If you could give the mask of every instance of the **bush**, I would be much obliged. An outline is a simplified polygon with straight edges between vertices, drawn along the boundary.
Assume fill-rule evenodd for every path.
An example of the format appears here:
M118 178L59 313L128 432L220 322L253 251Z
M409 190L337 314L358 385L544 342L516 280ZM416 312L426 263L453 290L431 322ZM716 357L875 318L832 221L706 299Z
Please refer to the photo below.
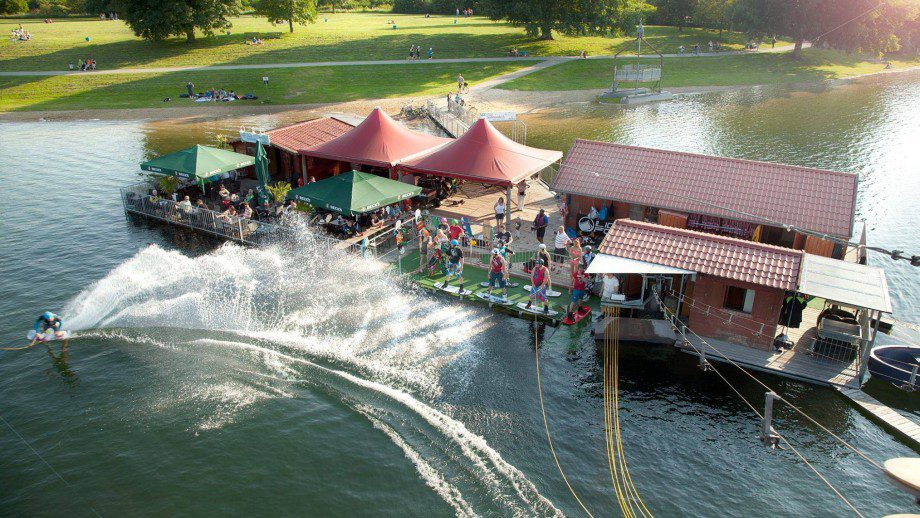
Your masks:
M27 0L0 0L0 14L5 15L21 14L28 11L28 4Z
M392 10L393 13L410 14L423 14L427 13L434 14L455 14L457 9L463 9L470 7L477 8L470 0L394 0Z

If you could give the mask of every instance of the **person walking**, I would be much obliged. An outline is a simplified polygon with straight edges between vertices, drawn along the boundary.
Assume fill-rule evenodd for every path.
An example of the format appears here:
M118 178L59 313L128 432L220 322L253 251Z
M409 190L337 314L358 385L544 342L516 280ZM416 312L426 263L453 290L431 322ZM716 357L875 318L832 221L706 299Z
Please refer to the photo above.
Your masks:
M457 80L458 88L458 92L463 92L464 80L462 73L458 75Z
M505 218L506 208L505 202L503 197L499 197L498 201L495 203L494 207L496 223L497 225L501 225Z
M433 48L430 47L428 50L428 60L433 59Z
M775 49L775 45L777 40L775 34L773 34L771 38L771 49Z
M521 181L517 187L517 200L518 210L522 212L524 208L526 193L527 186L526 181Z
M540 209L539 213L538 213L533 222L533 229L536 234L537 241L542 244L543 242L547 226L549 221L544 209Z

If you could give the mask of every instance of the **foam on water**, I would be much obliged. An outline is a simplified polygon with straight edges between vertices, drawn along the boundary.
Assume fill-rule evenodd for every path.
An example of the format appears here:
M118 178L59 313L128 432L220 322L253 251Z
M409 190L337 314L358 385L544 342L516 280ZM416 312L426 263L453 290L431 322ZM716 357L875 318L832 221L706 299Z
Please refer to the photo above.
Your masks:
M443 367L477 361L475 336L490 324L488 313L428 297L404 285L385 265L326 248L305 232L295 246L255 249L228 244L211 253L194 258L153 246L146 248L76 296L62 311L69 327L87 335L200 353L217 350L231 351L217 356L227 361L218 372L182 383L181 389L152 404L152 410L163 412L192 403L211 410L193 426L197 434L227 425L248 408L266 399L293 397L293 392L277 383L302 382L333 394L369 421L403 451L424 481L460 515L474 515L477 504L500 508L521 516L561 514L524 475L464 424L434 406L441 393L440 374Z

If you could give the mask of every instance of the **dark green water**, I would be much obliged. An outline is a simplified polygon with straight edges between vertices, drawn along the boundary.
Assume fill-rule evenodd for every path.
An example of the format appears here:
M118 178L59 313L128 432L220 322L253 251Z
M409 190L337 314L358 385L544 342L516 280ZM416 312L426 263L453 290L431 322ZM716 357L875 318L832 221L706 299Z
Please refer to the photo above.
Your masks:
M473 306L414 291L378 266L304 246L297 250L249 250L123 218L116 188L135 179L136 164L149 154L179 148L245 124L274 125L292 115L197 122L0 123L0 308L3 345L18 345L37 314L46 308L60 309L77 335L62 358L59 347L0 353L0 413L68 483L63 482L4 424L0 422L0 515L92 515L89 505L103 516L189 514L377 516L581 514L548 455L535 384L534 332L542 338L541 369L549 421L563 467L585 504L599 517L617 514L603 450L600 362L591 337L569 329L541 328ZM920 77L902 76L847 85L794 90L750 90L685 97L670 103L624 110L575 104L529 116L530 143L563 149L577 136L857 171L862 174L859 213L870 220L873 243L919 250ZM621 363L621 413L625 447L637 488L656 515L756 516L844 514L847 508L788 452L767 451L757 442L758 421L716 375L700 373L691 358L664 348L626 347ZM866 515L917 511L910 498L896 490L873 467L784 408L775 425ZM776 390L877 460L914 454L828 390L765 376ZM888 272L899 318L919 322L917 271L879 259ZM762 400L762 390L741 375L728 371L729 380L751 400ZM916 399L895 394L890 397L904 410L916 412Z

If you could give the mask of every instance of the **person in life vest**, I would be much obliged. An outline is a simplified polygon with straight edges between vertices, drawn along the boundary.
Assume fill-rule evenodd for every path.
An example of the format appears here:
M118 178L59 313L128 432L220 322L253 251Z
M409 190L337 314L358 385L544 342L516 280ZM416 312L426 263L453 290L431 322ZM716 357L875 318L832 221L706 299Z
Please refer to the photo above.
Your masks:
M507 301L507 292L508 264L498 248L493 248L489 268L489 281L488 296L492 296L493 289L497 286L502 289L502 297L503 301Z
M547 292L551 287L551 282L549 269L546 266L543 259L538 259L536 265L531 274L531 291L529 299L526 305L526 309L530 309L535 298L544 304L544 314L549 312L547 297Z
M459 280L459 291L463 292L464 288L463 285L464 283L462 274L463 266L463 252L459 245L458 241L455 239L450 242L451 246L447 253L448 260L446 269L447 274L443 283L437 287L442 289L447 287L450 280L455 277Z
M49 311L47 311L38 317L34 325L34 330L37 336L43 334L49 329L53 329L56 335L60 333L63 323L61 317Z
M572 274L571 301L568 308L568 316L570 319L574 319L575 312L579 309L586 292L588 277L584 270L583 266L579 263L575 268Z

